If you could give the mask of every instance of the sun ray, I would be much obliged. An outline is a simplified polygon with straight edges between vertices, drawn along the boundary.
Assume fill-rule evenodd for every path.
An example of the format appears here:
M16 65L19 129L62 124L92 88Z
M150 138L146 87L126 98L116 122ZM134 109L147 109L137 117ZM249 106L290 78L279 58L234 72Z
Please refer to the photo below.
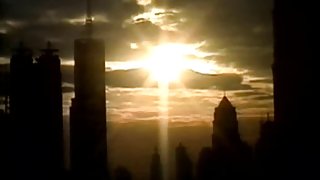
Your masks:
M168 105L169 101L169 91L168 82L159 82L158 86L159 98L159 107L158 105L159 111L159 137L160 153L163 170L163 180L167 180L168 178L168 171L169 167L168 158L168 133L169 115L168 111L169 111Z

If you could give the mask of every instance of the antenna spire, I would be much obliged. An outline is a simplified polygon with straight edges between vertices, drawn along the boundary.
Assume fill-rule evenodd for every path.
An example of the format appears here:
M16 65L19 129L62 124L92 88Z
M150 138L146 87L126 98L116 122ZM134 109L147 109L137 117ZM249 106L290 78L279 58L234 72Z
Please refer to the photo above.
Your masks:
M47 43L47 47L45 49L41 49L41 51L45 54L52 54L59 51L57 50L59 49L56 49L52 47L52 44L49 40Z
M86 35L88 38L92 37L92 26L93 22L92 11L92 0L86 0L86 17L85 21L86 31Z
M87 0L86 3L87 3L86 6L87 10L86 11L86 16L87 20L93 19L92 18L92 13L91 4L91 0Z

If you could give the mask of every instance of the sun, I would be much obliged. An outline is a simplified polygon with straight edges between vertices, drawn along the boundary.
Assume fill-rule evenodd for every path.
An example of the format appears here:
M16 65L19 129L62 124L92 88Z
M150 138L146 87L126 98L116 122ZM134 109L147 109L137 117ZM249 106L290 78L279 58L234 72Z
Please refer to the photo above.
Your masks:
M151 80L155 81L159 84L164 84L177 83L181 85L181 77L184 71L189 70L203 74L210 74L235 73L243 73L240 71L232 67L225 67L217 64L213 57L219 56L220 54L216 52L206 52L201 50L201 48L206 42L200 42L198 43L189 44L183 43L165 43L154 46L148 47L149 51L148 56L142 62L142 67L149 71ZM212 59L208 61L208 57ZM132 46L134 47L134 43Z
M151 78L159 83L163 83L178 82L182 71L186 69L185 65L186 61L186 49L185 45L181 44L162 44L152 48L149 58L146 61L145 65L146 69L150 72Z

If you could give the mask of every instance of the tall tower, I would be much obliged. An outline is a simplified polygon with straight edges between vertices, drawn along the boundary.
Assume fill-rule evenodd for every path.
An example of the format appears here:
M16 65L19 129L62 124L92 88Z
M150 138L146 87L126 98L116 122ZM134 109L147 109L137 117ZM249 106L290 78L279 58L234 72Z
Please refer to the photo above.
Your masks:
M46 48L41 50L42 54L36 59L36 63L34 63L34 71L35 75L33 79L35 80L34 89L34 103L37 108L35 119L38 128L36 132L40 133L37 136L39 148L42 150L37 153L41 161L40 169L43 168L43 174L47 175L47 177L60 177L64 167L63 154L63 122L62 91L61 74L60 65L61 61L59 57L56 53L59 50L53 48L49 41Z
M212 158L211 171L211 179L233 179L237 178L246 179L250 179L248 170L250 169L251 152L250 148L246 143L241 140L238 128L238 123L236 109L231 103L227 97L224 95L217 108L215 108L213 124L212 145L212 156L207 156L209 159Z
M11 156L13 164L13 171L12 175L17 179L21 178L21 174L24 174L24 177L28 177L32 178L36 171L38 166L35 162L35 138L36 134L34 132L36 124L34 120L34 114L32 109L33 95L33 60L32 51L24 46L21 42L19 47L15 49L11 57L10 64L10 114L12 121L12 143ZM22 152L21 147L25 147Z
M71 170L76 177L94 179L106 179L107 175L107 159L106 124L106 103L105 80L105 51L104 40L93 38L92 31L93 19L91 15L91 1L87 0L87 16L85 22L85 26L86 32L85 37L75 40L74 45L74 59L75 63L74 68L75 98L72 99L72 105L70 109L70 136Z
M274 62L272 66L274 85L274 101L275 121L287 128L301 125L301 120L305 118L305 116L313 112L309 109L313 106L308 105L310 100L314 98L314 94L309 92L314 91L312 77L316 76L316 71L313 70L318 55L316 44L318 44L314 38L315 32L314 24L317 10L313 9L318 6L311 0L302 1L298 0L274 0L273 20L274 36Z
M318 114L317 106L311 105L310 102L315 100L317 95L314 93L315 81L314 77L317 77L318 69L317 63L318 59L318 41L316 37L318 33L316 27L318 7L315 1L309 0L302 1L298 0L274 0L273 22L274 34L274 62L272 66L274 86L274 109L275 115L274 119L276 124L277 134L273 141L274 149L278 149L275 159L277 170L283 174L284 179L289 179L294 176L298 175L311 175L314 171L312 170L315 159L317 153L313 150L317 141L318 131L315 121Z
M59 56L54 53L58 50L51 48L49 43L47 48L42 50L42 55L34 62L31 51L21 45L14 53L11 59L10 65L11 75L10 100L10 108L12 120L13 143L12 150L12 154L14 174L15 178L20 179L22 178L37 179L60 178L63 170L63 152L62 101L61 77L60 66L60 61Z
M176 149L176 180L193 180L193 165L191 160L186 150L186 147L184 146L180 143L178 147Z
M223 97L218 106L218 107L215 108L213 126L213 130L212 141L213 145L219 141L224 141L229 143L232 142L234 143L239 141L240 140L240 136L238 130L238 123L237 119L236 108L234 107L226 96L223 96Z
M301 75L299 71L302 64L302 59L305 59L305 46L303 46L305 37L303 30L306 26L303 26L301 21L303 16L297 0L292 1L284 0L275 0L274 3L273 19L274 27L274 62L272 66L274 83L274 101L275 121L282 123L294 122L296 114L292 112L299 112L299 102L300 98L298 98L301 94L301 86L297 86L296 78L293 78L297 75Z
M12 55L10 62L10 110L12 118L16 121L19 121L28 114L29 110L28 109L28 102L30 102L30 95L32 92L31 86L32 76L33 62L32 51L24 46L21 41L18 48L16 48ZM23 93L21 91L23 87ZM19 123L16 124L19 125Z
M153 153L152 158L150 166L150 180L162 180L163 177L162 172L162 167L159 153L157 148L155 148L154 155Z

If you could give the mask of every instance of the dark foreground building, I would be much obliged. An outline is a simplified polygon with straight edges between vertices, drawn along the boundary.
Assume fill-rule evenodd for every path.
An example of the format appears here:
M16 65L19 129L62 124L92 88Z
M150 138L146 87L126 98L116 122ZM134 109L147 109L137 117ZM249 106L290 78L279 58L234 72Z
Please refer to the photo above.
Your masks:
M88 9L86 23L86 32L85 37L75 40L74 45L74 62L75 60L74 71L75 96L72 100L72 105L70 109L70 141L71 169L72 173L76 178L97 179L107 179L107 159L106 124L106 103L105 80L105 48L104 41L100 39L96 39L92 37L92 20L90 8L91 6L90 1L88 1Z
M157 148L155 148L155 150L153 154L152 155L150 166L150 180L162 180L163 178L163 169L162 167L160 155Z
M213 126L212 143L212 148L207 147L203 148L200 153L198 162L197 167L197 180L204 180L215 179L219 180L239 178L240 179L250 179L252 171L251 166L252 160L251 153L252 155L251 149L246 143L241 140L238 127L238 121L237 116L236 109L231 103L225 95L215 109L214 114Z
M316 74L318 70L317 62L318 58L318 43L316 39L318 33L316 29L318 6L316 1L308 0L303 1L297 0L274 0L273 22L274 30L274 62L272 66L274 86L274 122L267 122L263 127L260 140L258 143L257 156L260 166L261 177L275 178L290 179L294 178L313 179L320 176L316 169L316 165L319 161L318 144L318 128L316 120L318 115L318 108L313 104L318 102L314 91Z
M51 177L59 175L59 178L64 169L63 152L63 119L62 96L62 89L60 65L61 61L58 55L56 55L57 49L52 48L51 43L48 41L47 47L41 50L41 55L36 60L34 67L34 73L36 73L34 77L35 83L34 90L35 96L34 101L37 105L37 111L35 117L37 120L38 128L37 133L38 131L37 137L39 141L41 151L36 152L43 162L40 166L46 165L44 172L49 174Z
M11 58L10 67L10 126L12 129L12 133L10 146L10 155L12 160L9 164L10 168L13 172L13 178L20 178L43 179L57 178L62 175L63 167L63 148L62 105L61 75L60 68L60 61L59 56L55 54L56 49L52 49L49 42L48 47L42 50L41 56L34 61L31 50L26 48L21 44L14 52Z
M184 146L180 143L176 148L175 152L176 166L176 180L192 180L194 179L193 174L193 165L191 160L187 152L187 150L185 146Z
M75 41L75 65L74 69L75 79L75 97L72 101L72 105L70 109L70 117L71 163L71 168L73 172L81 176L96 177L104 179L106 171L107 160L106 133L106 108L105 85L104 77L105 75L105 69L104 46L103 41L95 39L79 39Z

